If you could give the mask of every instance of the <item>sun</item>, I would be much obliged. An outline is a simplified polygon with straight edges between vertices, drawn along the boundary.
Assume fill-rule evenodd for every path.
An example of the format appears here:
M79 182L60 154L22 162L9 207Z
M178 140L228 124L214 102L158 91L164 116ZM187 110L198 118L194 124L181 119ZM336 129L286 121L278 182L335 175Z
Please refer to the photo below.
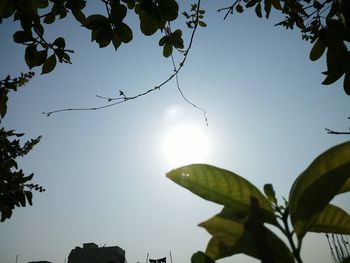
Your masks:
M163 144L163 148L164 156L167 162L174 166L180 166L189 164L194 163L200 163L205 162L209 152L209 148L208 139L204 130L206 127L200 128L195 126L189 125L181 125L183 126L178 126L169 131L164 138Z

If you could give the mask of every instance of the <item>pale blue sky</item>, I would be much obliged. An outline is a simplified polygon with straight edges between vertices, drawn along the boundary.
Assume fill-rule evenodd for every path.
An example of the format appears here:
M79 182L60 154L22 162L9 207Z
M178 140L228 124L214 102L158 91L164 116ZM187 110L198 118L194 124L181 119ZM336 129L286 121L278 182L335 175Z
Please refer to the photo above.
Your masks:
M165 173L174 168L164 157L161 144L165 135L175 127L185 124L191 124L201 128L208 138L209 152L206 162L235 172L245 177L261 189L265 183L273 183L278 195L287 197L293 181L319 153L334 145L349 139L349 137L327 135L324 128L345 129L349 128L350 97L345 95L341 82L329 87L320 85L325 67L324 58L318 62L308 60L310 45L302 40L299 33L272 26L280 20L273 14L271 21L258 19L252 12L231 16L225 22L215 10L228 1L205 2L207 28L200 28L185 66L179 75L181 88L187 97L207 111L209 126L205 126L201 112L188 105L180 96L173 81L159 91L133 101L97 112L69 112L46 117L40 112L73 106L80 107L102 105L95 95L115 96L121 88L128 96L140 93L162 82L172 73L171 61L162 57L162 51L158 44L159 35L147 39L137 32L138 22L134 17L129 18L134 30L134 39L129 45L123 45L116 53L111 46L100 50L95 43L90 43L90 33L69 18L48 28L50 37L65 36L68 47L77 51L71 56L73 65L60 65L49 75L39 76L40 70L36 69L37 75L28 85L11 96L5 123L6 127L25 132L28 138L43 135L42 141L20 164L26 173L35 172L35 180L47 189L46 193L35 194L33 207L15 209L12 219L0 224L0 263L13 263L18 253L20 263L36 260L47 260L57 263L63 263L71 249L86 242L119 246L125 249L128 263L145 262L147 252L152 257L164 257L172 250L174 263L189 262L192 254L198 250L204 250L210 237L198 224L221 210L220 206L201 199L167 179ZM23 57L24 47L12 43L12 34L18 26L6 20L0 27L1 79L10 73L13 77L27 70ZM320 235L311 235L307 238L303 252L306 262L331 262L326 240ZM167 108L175 103L184 106L184 115L174 123L165 122L163 116ZM257 262L245 256L236 256L219 262ZM348 195L338 199L337 203L350 212L350 199ZM99 8L90 2L91 10Z

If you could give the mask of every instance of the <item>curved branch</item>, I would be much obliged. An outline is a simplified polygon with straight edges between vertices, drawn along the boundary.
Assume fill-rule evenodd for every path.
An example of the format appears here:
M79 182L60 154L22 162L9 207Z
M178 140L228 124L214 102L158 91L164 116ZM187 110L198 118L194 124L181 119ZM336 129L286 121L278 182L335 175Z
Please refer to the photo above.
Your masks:
M125 96L121 90L120 92L120 96L115 98L110 98L98 95L95 95L99 98L107 100L109 102L117 100L117 102L110 103L102 106L95 107L73 108L68 108L50 111L48 112L41 112L47 116L49 116L56 113L70 111L90 111L99 110L114 106L123 103L127 101L133 100L146 95L150 93L160 89L177 75L183 67L186 61L194 39L194 37L198 27L200 4L201 0L197 0L196 18L196 22L192 30L189 44L187 49L183 53L184 57L180 63L178 68L174 69L174 73L161 83L153 88L146 91L138 94L134 96Z

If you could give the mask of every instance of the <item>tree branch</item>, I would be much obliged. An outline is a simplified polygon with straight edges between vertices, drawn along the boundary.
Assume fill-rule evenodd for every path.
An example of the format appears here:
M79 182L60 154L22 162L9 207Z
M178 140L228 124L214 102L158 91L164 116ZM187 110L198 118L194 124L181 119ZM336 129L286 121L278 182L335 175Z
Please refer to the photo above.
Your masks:
M120 90L120 96L116 97L108 97L96 95L96 97L109 101L107 102L112 102L101 106L94 107L72 108L68 108L50 111L48 112L41 112L47 116L57 113L61 112L74 111L91 111L104 109L110 107L121 104L128 101L133 100L146 95L160 89L163 86L173 79L180 71L183 67L186 61L194 39L195 34L198 28L200 4L201 0L197 0L196 18L196 22L193 27L188 47L183 53L184 57L177 68L174 68L174 73L172 74L165 80L158 85L144 92L138 94L134 96L127 96ZM205 118L207 124L206 112L205 110L195 105L187 100L182 94L183 98L193 106L203 111ZM117 101L113 102L112 101Z

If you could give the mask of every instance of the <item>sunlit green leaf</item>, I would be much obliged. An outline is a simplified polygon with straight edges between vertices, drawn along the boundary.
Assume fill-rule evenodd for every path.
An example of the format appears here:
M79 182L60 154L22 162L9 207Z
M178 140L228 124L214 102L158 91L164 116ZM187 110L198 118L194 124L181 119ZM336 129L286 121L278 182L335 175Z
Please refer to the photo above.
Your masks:
M350 216L347 212L340 208L336 206L328 204L317 217L310 227L309 231L314 232L330 233L343 234L350 235Z
M337 194L344 190L344 185L347 185L350 175L350 141L336 146L328 150L316 158L304 172L298 177L294 183L290 193L289 200L290 211L292 223L295 231L299 237L303 237L306 232L320 213Z
M204 164L193 164L170 171L167 175L173 181L205 199L211 201L224 205L235 211L239 211L248 214L250 209L251 198L257 198L260 207L263 211L265 220L271 223L275 223L275 216L270 204L266 198L257 188L244 178L232 172L212 166Z

